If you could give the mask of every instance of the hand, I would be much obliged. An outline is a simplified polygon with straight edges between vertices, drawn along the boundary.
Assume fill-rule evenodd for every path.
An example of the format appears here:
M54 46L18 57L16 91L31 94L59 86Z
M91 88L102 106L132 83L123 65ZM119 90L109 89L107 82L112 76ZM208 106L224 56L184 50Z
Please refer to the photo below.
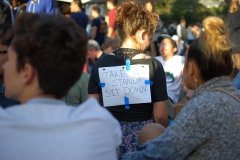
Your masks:
M189 100L192 95L194 91L195 90L188 89L188 88L185 84L185 83L182 84L183 88L183 91L187 98L188 98Z

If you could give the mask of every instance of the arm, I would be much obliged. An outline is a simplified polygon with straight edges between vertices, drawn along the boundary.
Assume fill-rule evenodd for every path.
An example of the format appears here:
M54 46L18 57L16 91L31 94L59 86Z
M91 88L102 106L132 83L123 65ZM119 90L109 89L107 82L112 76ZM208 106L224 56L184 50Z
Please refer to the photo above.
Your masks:
M97 32L97 26L93 26L92 29L92 39L94 40L96 36Z
M181 35L181 25L177 25L177 30L176 31L179 38L183 37Z
M108 37L111 37L113 32L113 28L109 27L108 30Z
M234 66L240 70L240 53L235 53L234 55L233 53L234 61Z
M168 115L166 109L165 101L160 101L162 102L157 102L153 103L153 108L154 120L155 122L160 124L164 126L165 127L169 126L168 125Z
M188 155L208 139L210 138L211 134L211 128L217 115L217 107L209 107L209 102L205 102L211 98L202 97L205 99L197 99L189 101L170 126L166 128L165 132L159 137L155 140L148 143L146 149L139 152L130 153L125 155L124 160L137 160L158 159L164 160L175 159L186 159ZM214 103L213 106L217 106Z
M55 5L53 0L47 0L46 3L45 8L45 12L48 14L55 14Z
M100 102L100 94L98 93L94 94L88 94L88 98L92 98L90 97L97 99L98 102Z
M114 24L116 20L116 16L114 11L116 10L113 11L109 11L108 18L109 16L109 22L108 33L108 37L111 37L113 32Z

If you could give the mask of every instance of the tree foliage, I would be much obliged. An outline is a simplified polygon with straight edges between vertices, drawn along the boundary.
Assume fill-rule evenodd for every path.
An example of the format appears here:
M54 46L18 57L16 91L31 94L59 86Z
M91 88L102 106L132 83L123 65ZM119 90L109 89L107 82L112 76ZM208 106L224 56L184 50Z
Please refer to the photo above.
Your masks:
M158 13L163 21L164 21L168 24L175 20L175 21L180 22L178 21L182 18L186 19L187 23L189 24L193 24L198 22L202 22L203 19L208 16L213 15L217 15L223 17L225 17L227 13L227 5L223 1L218 8L208 8L199 2L199 0L159 0L161 1L155 3L154 5L156 13Z

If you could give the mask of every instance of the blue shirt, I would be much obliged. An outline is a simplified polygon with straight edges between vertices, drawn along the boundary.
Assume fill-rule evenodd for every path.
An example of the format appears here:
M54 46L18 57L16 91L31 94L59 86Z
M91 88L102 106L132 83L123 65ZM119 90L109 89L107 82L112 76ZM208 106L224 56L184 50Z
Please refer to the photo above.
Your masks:
M30 13L40 13L55 14L55 7L54 0L36 0L37 2L32 1L34 0L29 0L27 6L26 11Z
M79 26L85 29L86 29L88 22L88 17L84 12L80 11L81 12L72 13L70 16Z
M100 47L104 42L105 41L106 29L105 21L101 19L103 18L99 17L92 20L92 27L95 27L93 26L97 27L97 31L96 36L94 40L95 40L99 43Z

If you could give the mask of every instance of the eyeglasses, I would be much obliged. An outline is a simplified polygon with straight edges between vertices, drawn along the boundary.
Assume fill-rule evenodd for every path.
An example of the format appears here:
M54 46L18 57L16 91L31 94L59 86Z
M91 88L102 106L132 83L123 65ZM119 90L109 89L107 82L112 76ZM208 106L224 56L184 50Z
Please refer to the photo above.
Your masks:
M170 43L161 43L160 42L159 47L168 46L173 45Z
M7 50L3 50L5 51L0 51L0 54L6 54L7 52Z

